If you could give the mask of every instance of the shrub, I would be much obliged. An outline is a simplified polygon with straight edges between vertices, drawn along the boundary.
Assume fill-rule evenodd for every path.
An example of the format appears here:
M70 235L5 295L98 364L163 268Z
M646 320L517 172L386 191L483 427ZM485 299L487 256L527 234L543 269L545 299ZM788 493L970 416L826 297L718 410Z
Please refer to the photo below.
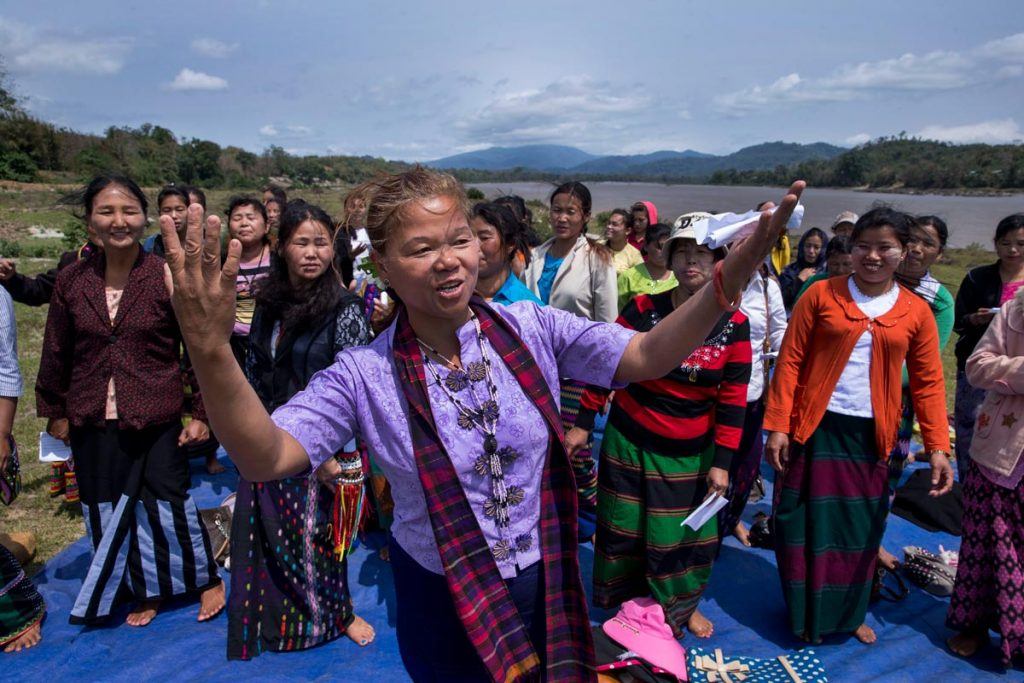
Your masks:
M17 258L22 254L21 244L17 242L0 238L0 257L9 258Z

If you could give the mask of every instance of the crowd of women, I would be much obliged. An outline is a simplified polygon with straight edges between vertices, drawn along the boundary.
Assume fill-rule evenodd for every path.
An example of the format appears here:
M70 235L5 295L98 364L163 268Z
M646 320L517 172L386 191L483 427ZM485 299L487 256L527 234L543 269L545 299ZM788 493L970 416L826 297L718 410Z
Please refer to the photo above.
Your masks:
M55 474L55 491L74 479L94 552L70 618L77 624L105 620L129 598L128 625L147 626L172 596L197 595L200 622L228 609L228 658L250 659L265 651L302 650L345 635L365 647L375 629L354 613L345 558L371 505L386 535L398 606L396 628L402 660L413 680L589 680L595 663L577 544L594 542L593 602L610 609L638 596L654 598L673 634L709 638L715 626L698 608L725 536L750 546L749 531L740 519L765 459L776 470L773 529L782 590L793 634L814 643L833 633L876 641L865 619L877 565L896 564L882 544L892 487L909 455L913 421L919 423L934 496L946 495L954 482L940 349L957 331L956 461L964 491L964 539L949 617L951 650L969 657L997 630L1007 666L1024 646L1024 420L1024 213L1008 217L996 228L997 263L970 271L954 298L930 272L949 236L943 220L879 207L803 233L793 253L784 227L804 187L797 181L777 206L767 202L753 236L714 250L700 243L695 226L710 215L696 210L664 224L651 201L609 213L603 240L591 236L592 195L579 181L560 184L549 196L551 239L538 241L526 202L512 196L471 206L455 178L419 167L354 188L341 221L277 188L229 201L225 227L197 188L168 186L156 196L161 231L145 240L149 199L129 177L100 175L76 197L90 240L51 272L29 278L0 260L0 457L11 462L14 410L20 390L11 300L49 307L35 402L51 436L69 443L74 460ZM209 536L190 493L189 457L202 456L213 473L219 443L240 472L230 537L230 589L225 593ZM0 549L0 642L12 651L38 643L45 606L13 558ZM679 524L709 496L721 494L729 504L697 530Z

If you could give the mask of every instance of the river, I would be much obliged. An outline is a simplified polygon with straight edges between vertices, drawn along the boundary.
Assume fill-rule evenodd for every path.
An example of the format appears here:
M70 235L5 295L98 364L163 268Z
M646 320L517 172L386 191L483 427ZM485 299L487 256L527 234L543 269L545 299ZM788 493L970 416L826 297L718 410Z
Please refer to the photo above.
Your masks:
M1024 211L1024 195L985 197L892 194L812 187L806 190L802 199L806 211L802 230L816 225L827 231L836 215L845 210L862 213L877 203L884 203L913 214L933 214L945 219L950 230L949 247L963 247L975 242L990 248L996 224L1007 215ZM603 182L587 182L593 196L595 213L619 207L628 208L634 201L645 200L655 202L661 222L671 223L678 215L695 210L743 212L752 209L763 200L778 201L784 192L781 188L765 187L701 185L666 185L653 183ZM553 186L542 182L472 183L490 198L506 194L517 194L527 199L547 200Z

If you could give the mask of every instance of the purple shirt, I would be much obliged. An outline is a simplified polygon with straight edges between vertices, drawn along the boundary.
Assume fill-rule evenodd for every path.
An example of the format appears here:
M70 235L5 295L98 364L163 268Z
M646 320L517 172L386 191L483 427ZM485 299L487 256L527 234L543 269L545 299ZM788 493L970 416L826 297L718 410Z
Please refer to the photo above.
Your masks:
M367 346L344 349L333 364L313 377L307 388L273 413L273 420L303 445L314 468L356 436L361 438L390 483L395 504L392 533L400 546L426 569L441 575L443 571L414 458L408 420L408 409L393 362L393 325ZM548 445L548 429L540 412L527 396L495 350L488 344L500 412L496 433L499 448L511 445L520 455L503 469L507 485L523 488L523 502L510 507L510 526L501 529L484 512L484 502L491 497L490 476L476 473L473 462L483 453L483 435L478 429L466 430L457 425L458 410L427 370L429 403L441 440L452 461L488 545L506 544L513 549L506 559L496 561L504 579L539 560L540 479ZM596 323L573 314L528 302L519 302L510 306L494 305L494 309L508 321L529 348L557 403L560 376L610 388L618 363L633 332L615 324ZM472 320L457 330L463 367L482 358ZM476 382L456 394L462 402L475 407L472 391L482 401L487 399L486 382ZM443 380L448 370L435 365Z

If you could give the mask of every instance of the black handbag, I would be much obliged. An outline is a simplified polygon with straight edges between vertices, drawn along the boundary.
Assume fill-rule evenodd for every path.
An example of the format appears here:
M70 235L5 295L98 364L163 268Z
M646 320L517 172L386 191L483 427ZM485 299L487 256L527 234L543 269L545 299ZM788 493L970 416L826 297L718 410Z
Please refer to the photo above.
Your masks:
M226 565L225 560L229 557L234 498L235 494L231 494L224 500L220 506L214 508L200 509L200 516L209 536L214 559L219 565Z
M754 521L750 529L748 538L752 547L773 550L775 545L773 517L769 516L762 512L758 512L755 516Z
M0 473L0 501L5 505L9 505L16 499L22 488L22 483L18 450L13 437L9 436L8 441L11 451L3 469Z

